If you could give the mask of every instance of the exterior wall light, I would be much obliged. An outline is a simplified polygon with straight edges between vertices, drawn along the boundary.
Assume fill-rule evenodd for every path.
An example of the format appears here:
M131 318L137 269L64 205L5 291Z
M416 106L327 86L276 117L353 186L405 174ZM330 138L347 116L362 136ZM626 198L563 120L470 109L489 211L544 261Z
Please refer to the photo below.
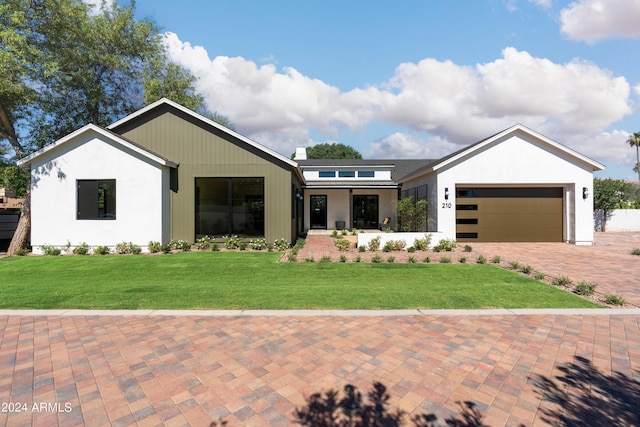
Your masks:
M589 195L589 191L587 187L583 187L582 190L582 195L583 199L587 199Z
M449 191L448 187L446 188L445 189L444 196L446 201L447 200L449 199Z

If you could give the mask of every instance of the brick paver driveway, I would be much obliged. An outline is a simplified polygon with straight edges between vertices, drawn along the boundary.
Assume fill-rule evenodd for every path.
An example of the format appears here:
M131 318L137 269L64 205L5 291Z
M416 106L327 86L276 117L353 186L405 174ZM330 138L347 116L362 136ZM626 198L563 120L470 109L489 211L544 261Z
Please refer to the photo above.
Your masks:
M300 314L246 315L223 313L100 313L0 312L0 425L17 426L204 426L223 417L232 426L292 425L293 411L310 393L351 384L365 391L376 380L388 386L392 405L411 414L433 412L443 420L458 413L457 402L470 400L481 412L487 425L592 425L623 426L640 425L640 309L600 310L590 311L536 311L428 312L411 315L347 315L309 316ZM636 305L640 305L637 286L639 257L629 255L630 248L640 246L640 233L598 234L595 247L583 247L561 244L477 244L469 256L498 254L552 275L568 275L575 280L597 281L600 290L619 293ZM318 250L332 250L330 244Z
M640 314L638 310L614 311L605 309L587 314L518 314L490 312L401 316L236 316L73 315L0 315L2 338L0 345L0 426L159 426L205 426L223 416L231 426L292 425L292 412L310 393L351 383L364 390L377 380L389 387L392 405L411 413L436 412L441 421L457 412L457 401L473 400L489 425L545 425L563 420L569 425L639 425Z

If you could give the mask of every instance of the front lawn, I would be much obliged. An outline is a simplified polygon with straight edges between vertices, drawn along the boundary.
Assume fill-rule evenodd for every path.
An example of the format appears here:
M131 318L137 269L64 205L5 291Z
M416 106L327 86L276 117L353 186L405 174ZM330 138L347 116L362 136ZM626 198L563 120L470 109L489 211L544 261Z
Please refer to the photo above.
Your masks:
M591 308L600 306L569 293L492 265L462 264L277 263L280 253L191 252L168 255L138 256L133 255L34 257L15 257L0 259L0 309L7 309L324 309L384 309L435 308L466 309L491 308Z

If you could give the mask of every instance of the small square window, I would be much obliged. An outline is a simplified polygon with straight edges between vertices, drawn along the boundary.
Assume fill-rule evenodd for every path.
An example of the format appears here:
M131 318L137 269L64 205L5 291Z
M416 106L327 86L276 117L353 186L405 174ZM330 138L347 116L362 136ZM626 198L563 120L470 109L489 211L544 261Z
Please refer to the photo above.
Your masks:
M116 220L116 180L77 180L77 220Z

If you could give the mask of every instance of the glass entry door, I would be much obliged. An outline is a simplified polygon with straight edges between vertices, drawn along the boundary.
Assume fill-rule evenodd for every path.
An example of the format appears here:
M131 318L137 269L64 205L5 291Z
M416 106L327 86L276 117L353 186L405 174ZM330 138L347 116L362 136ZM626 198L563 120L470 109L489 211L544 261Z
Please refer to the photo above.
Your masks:
M354 227L360 229L374 229L378 228L378 195L353 195L353 213Z
M327 229L327 195L310 195L310 229Z

